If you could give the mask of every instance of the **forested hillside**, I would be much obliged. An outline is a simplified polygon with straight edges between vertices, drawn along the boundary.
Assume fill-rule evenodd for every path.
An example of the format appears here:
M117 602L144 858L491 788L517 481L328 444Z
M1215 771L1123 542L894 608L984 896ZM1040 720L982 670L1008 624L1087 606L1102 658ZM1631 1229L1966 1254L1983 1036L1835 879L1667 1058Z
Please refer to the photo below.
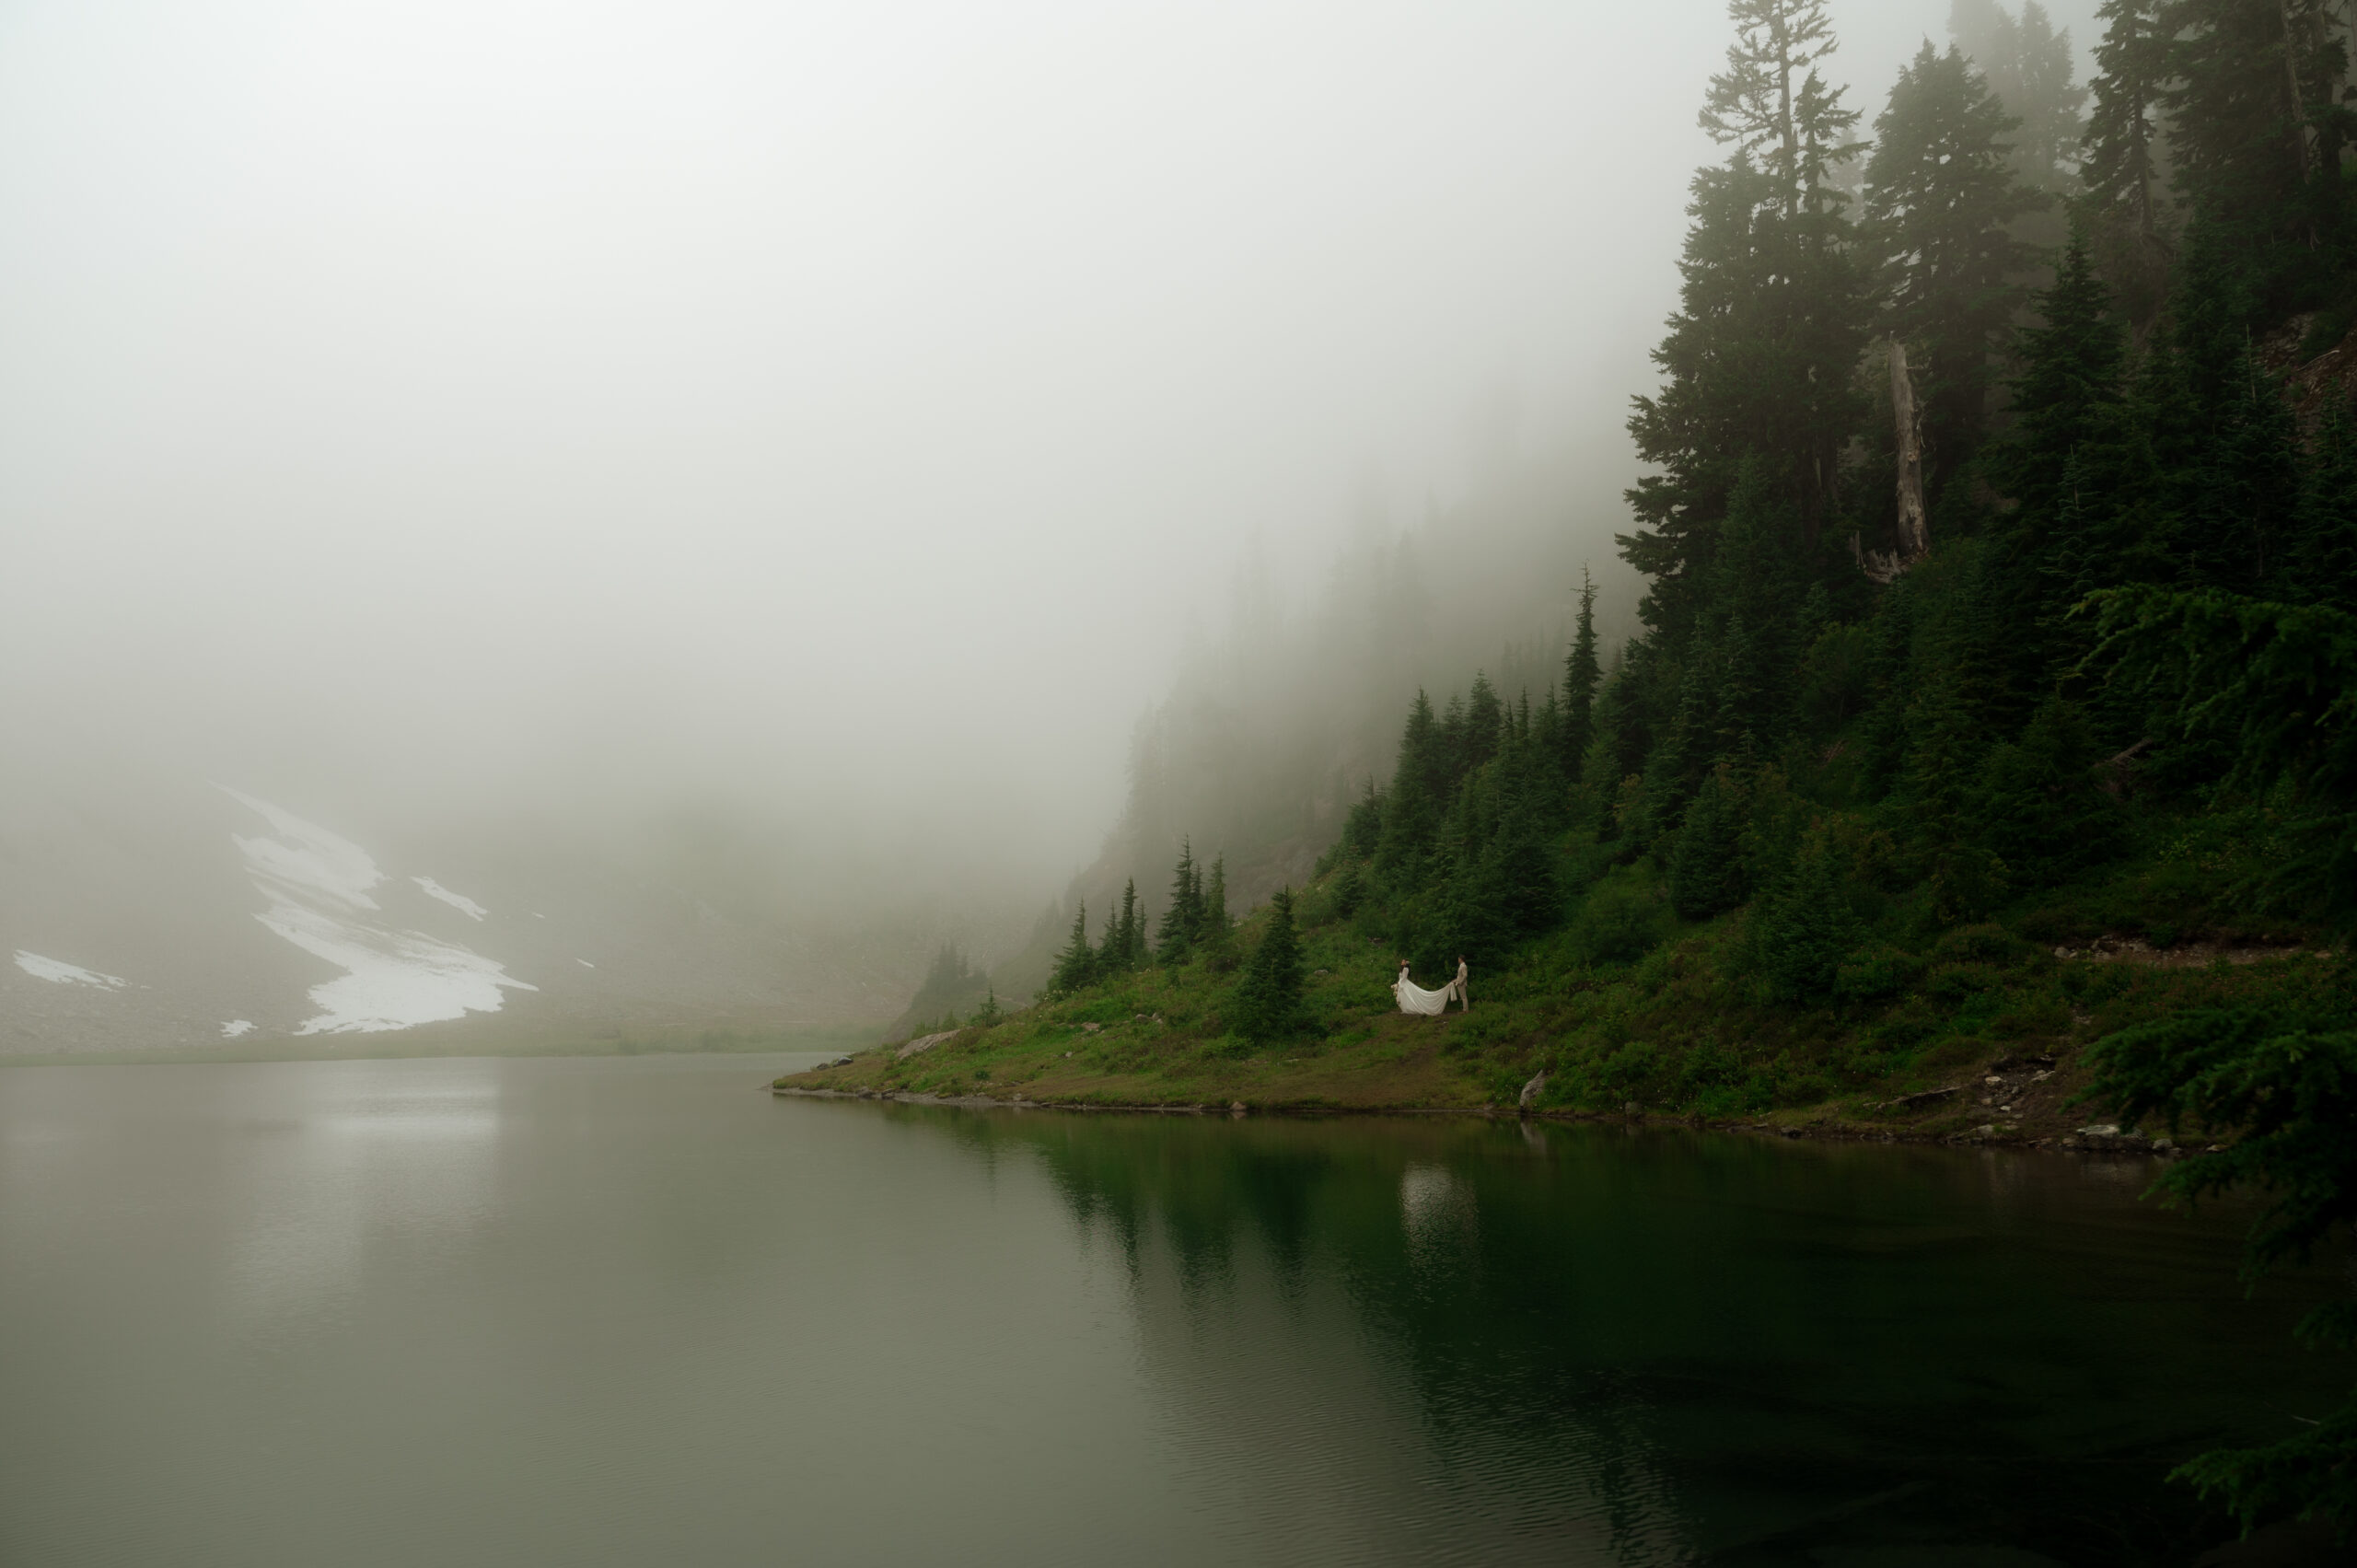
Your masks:
M1001 995L1031 995L1045 982L1077 903L1086 901L1099 923L1132 878L1155 920L1164 912L1164 875L1184 840L1225 859L1241 904L1260 903L1287 882L1306 878L1368 781L1387 777L1399 726L1420 683L1454 682L1477 667L1515 688L1542 689L1554 675L1585 560L1631 589L1636 579L1611 554L1621 510L1611 476L1626 468L1616 445L1588 433L1566 450L1516 450L1502 437L1486 445L1470 493L1403 526L1370 499L1353 519L1328 574L1308 596L1285 591L1259 562L1239 572L1222 620L1186 657L1169 695L1141 719L1132 740L1128 801L1098 859L1077 877L1062 902L1046 913L1026 948L992 970ZM1601 608L1608 630L1634 630L1634 594Z
M1738 38L1701 113L1730 156L1693 179L1681 308L1655 354L1663 379L1629 424L1649 473L1626 498L1637 524L1618 544L1644 584L1639 602L1599 607L1608 630L1641 622L1610 669L1550 670L1543 647L1499 648L1500 630L1550 626L1539 579L1569 614L1569 552L1523 549L1493 520L1447 547L1436 529L1346 559L1319 611L1284 629L1261 595L1240 594L1236 627L1141 729L1125 821L1075 894L1104 908L1125 878L1151 878L1182 836L1227 855L1251 901L1306 873L1367 783L1388 780L1349 830L1399 940L1426 959L1459 947L1489 955L1563 920L1581 874L1560 869L1510 897L1475 888L1536 864L1529 846L1576 829L1673 872L1678 912L1693 919L1769 896L1801 874L1842 881L1863 911L1898 876L1951 924L2130 853L2129 820L2155 811L2256 812L2238 853L2275 867L2277 913L2324 886L2313 840L2286 863L2257 776L2211 707L2190 726L2156 685L2159 627L2235 636L2202 592L2346 610L2353 575L2347 365L2339 347L2357 312L2346 203L2348 38L2330 9L2235 0L2115 0L2086 86L2039 6L1960 0L1945 52L1924 45L1871 121L1829 76L1836 42L1821 7L1760 0L1734 8ZM1464 679L1486 664L1457 720L1413 719L1396 761L1380 754L1418 679ZM1042 980L1070 908L1053 910L1005 980L1027 993ZM1505 495L1470 509L1494 518L1544 508L1546 498Z
M2095 1109L2221 1143L2168 1179L2189 1195L2247 1182L2293 1194L2261 1227L2256 1263L2294 1257L2348 1223L2357 1046L2343 942L2357 902L2357 449L2351 395L2357 271L2348 18L2320 0L2109 0L2086 88L2037 6L1959 5L1956 25L1997 66L1926 43L1869 114L1829 77L1835 43L1821 0L1733 0L1736 40L1701 112L1727 156L1693 177L1681 297L1628 427L1651 472L1631 491L1620 552L1643 577L1636 633L1612 650L1594 583L1564 582L1578 618L1542 677L1503 683L1463 668L1454 696L1399 690L1408 714L1388 766L1363 780L1301 781L1299 830L1331 822L1324 856L1238 927L1192 854L1179 861L1156 924L1135 886L1073 921L1043 1006L966 1031L925 1057L859 1059L814 1082L1081 1099L1481 1105L1829 1120L1954 1135L2060 1137ZM2275 1449L2202 1460L2195 1476L2252 1517L2297 1504L2349 1511L2352 1412ZM1434 983L1469 959L1477 1007L1459 1018L1401 1018L1387 989L1398 957ZM2345 1345L2357 1317L2326 1315L2314 1333ZM1219 865L1213 823L1174 820Z

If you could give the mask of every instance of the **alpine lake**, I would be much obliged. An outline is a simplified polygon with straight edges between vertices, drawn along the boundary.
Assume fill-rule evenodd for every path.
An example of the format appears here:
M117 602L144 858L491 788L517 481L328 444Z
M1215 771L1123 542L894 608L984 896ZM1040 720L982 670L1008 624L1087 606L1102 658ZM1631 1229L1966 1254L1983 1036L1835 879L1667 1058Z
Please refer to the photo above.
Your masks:
M2189 1563L2233 1530L2164 1474L2203 1446L2279 1437L2338 1401L2352 1368L2294 1345L2290 1326L2345 1276L2326 1267L2247 1293L2235 1272L2247 1211L2165 1212L2145 1198L2153 1162L1453 1116L1299 1120L959 1109L772 1098L765 1084L807 1058L687 1055L21 1068L0 1073L0 1562L27 1565L1041 1563L2100 1564Z

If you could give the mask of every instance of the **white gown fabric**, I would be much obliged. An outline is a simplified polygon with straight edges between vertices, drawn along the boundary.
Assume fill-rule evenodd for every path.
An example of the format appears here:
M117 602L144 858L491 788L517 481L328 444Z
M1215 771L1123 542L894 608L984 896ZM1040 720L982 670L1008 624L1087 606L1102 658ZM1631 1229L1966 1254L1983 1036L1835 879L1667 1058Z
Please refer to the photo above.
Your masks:
M1428 991L1416 985L1403 970L1393 988L1400 1012L1434 1016L1444 1012L1448 1003L1457 993L1454 981L1436 991Z

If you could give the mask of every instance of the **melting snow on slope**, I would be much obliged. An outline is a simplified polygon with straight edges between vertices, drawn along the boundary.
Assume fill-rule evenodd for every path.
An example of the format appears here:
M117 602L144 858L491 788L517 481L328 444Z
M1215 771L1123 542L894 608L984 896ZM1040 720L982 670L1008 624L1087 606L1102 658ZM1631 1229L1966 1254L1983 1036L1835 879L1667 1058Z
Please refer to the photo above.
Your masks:
M489 912L485 908L473 900L443 887L431 877L412 877L412 881L429 896L463 912L479 922Z
M277 836L234 837L254 884L273 903L257 920L287 942L346 971L343 977L310 988L309 997L323 1011L300 1026L297 1034L394 1030L501 1008L503 989L538 989L505 974L502 963L420 933L397 931L357 916L379 907L368 893L386 879L366 850L274 806L225 788L225 792L265 819Z
M275 806L222 786L226 794L263 817L280 837L232 838L246 856L250 872L265 892L317 903L330 903L350 910L375 910L379 907L368 892L385 879L369 855L358 846Z
M256 1027L250 1020L237 1019L225 1022L222 1026L222 1033L225 1038L233 1039L238 1038L251 1031Z
M122 978L105 974L20 949L14 956L17 966L29 976L57 983L80 984L112 990L125 988L129 982Z

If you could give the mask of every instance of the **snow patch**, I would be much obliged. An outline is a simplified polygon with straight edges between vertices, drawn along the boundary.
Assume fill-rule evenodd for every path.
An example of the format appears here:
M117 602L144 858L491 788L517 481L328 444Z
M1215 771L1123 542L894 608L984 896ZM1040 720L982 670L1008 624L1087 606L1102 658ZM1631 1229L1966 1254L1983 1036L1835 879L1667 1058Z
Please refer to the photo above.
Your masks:
M224 1038L230 1039L238 1038L251 1031L255 1026L250 1020L236 1019L223 1023L221 1027Z
M595 969L597 967L588 960L576 958L576 963L586 968Z
M470 916L480 923L489 913L485 908L473 900L443 887L432 877L420 876L410 878L429 896Z
M295 946L348 971L345 977L310 988L309 996L324 1012L304 1023L296 1033L377 1032L459 1018L468 1012L495 1013L502 1008L502 988L538 989L505 974L503 964L460 947L415 932L397 932L338 919L332 913L283 903L257 919Z
M95 971L18 948L14 956L17 966L29 976L56 983L83 984L101 989L115 990L125 988L129 983L126 980Z
M355 916L379 907L368 892L386 879L369 854L355 844L278 807L224 787L224 792L262 816L278 836L248 838L233 834L255 887L272 902L256 919L288 943L346 971L343 977L310 988L308 995L321 1012L300 1025L296 1033L381 1032L501 1010L504 989L538 990L505 974L503 963L420 933L396 930ZM416 877L426 891L482 916L480 907Z
M355 844L269 803L221 785L223 792L265 818L279 838L231 836L247 859L249 871L257 882L275 884L262 890L309 902L329 902L352 910L376 910L380 906L367 894L384 880L372 857Z

